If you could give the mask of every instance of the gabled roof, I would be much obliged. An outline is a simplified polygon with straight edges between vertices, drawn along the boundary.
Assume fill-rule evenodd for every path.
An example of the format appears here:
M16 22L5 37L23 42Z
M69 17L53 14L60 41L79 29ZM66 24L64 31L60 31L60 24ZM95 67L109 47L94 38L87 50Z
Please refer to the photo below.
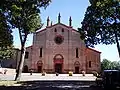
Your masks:
M96 50L92 48L88 48L87 46L87 49L94 51L98 53L102 53L101 52Z
M45 26L47 27L41 30L37 30L36 33L41 32L47 30L46 28L50 28L58 25L61 25L67 28L72 28L73 31L77 32L79 32L71 27L73 26L68 26L64 24L60 23L57 23L51 26Z
M46 30L46 28L45 28L41 30L40 29L36 31L36 33L41 32Z
M57 23L53 25L50 27L58 25L66 26L64 27L68 28L72 28L72 26L68 26L64 24L60 23Z
M73 31L80 33L75 29L73 29L72 26L68 26L64 24L60 23L57 23L51 26L46 26L44 29L38 30L35 32L37 33L47 30L46 28L51 28L58 25L61 25L69 29L70 28L72 28L72 32ZM98 53L102 53L96 50L91 48L86 48L93 51L94 51ZM32 47L33 46L30 46L26 48Z

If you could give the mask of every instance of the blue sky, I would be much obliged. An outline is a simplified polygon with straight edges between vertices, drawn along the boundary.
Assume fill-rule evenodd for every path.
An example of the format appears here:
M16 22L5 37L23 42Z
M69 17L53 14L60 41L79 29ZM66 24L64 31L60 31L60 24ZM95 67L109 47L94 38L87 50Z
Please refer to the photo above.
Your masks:
M42 8L41 10L41 14L39 15L41 15L42 23L44 23L43 29L46 25L46 20L49 15L50 19L53 23L53 24L57 23L57 18L59 11L61 15L61 22L64 24L68 25L68 20L71 15L72 19L72 24L73 28L78 29L76 28L81 27L81 23L84 17L84 16L86 9L89 5L89 0L52 0L52 3L45 9ZM116 45L100 45L102 44L95 46L95 49L100 51L101 53L102 51L101 56L101 61L104 57L105 58L112 61L116 60L118 61L119 59L117 50ZM14 46L18 48L19 46L20 48L20 43L19 36L17 30L13 30L14 42ZM33 34L29 35L27 39L26 46L28 46L32 45L32 39L33 35L31 35Z

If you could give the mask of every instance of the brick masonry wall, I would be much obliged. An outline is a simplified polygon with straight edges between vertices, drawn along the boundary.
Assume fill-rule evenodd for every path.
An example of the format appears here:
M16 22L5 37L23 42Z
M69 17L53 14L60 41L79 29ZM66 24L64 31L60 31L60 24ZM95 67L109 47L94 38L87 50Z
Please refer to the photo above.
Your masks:
M68 71L72 71L75 72L75 64L77 61L79 65L79 72L81 73L82 69L83 70L89 73L94 70L98 71L99 73L100 69L100 53L97 52L91 49L86 49L84 42L80 39L80 34L71 27L61 24L57 24L52 26L47 27L43 30L34 34L33 41L32 49L28 49L26 50L30 52L30 57L26 61L25 63L27 64L29 68L34 68L37 72L38 67L37 66L37 62L42 62L42 70L43 70L50 73L55 72L54 63L54 57L58 54L60 54L63 58L62 72L64 73L68 73ZM61 35L64 39L63 43L58 45L59 44L56 44L54 40L57 35ZM92 61L92 67L90 68L88 68L88 62L91 61ZM42 51L42 57L40 57L40 48L44 49ZM76 58L76 48L78 48L78 58ZM55 27L57 31L56 33L55 31ZM62 32L62 29L64 29L64 32Z

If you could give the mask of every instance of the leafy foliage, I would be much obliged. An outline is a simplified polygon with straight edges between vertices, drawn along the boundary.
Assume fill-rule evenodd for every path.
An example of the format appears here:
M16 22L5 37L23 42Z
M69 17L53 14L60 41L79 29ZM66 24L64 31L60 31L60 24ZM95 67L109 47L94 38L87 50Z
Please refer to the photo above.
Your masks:
M12 46L5 48L1 48L0 51L0 60L8 59L13 57L13 55L14 51L13 46Z
M120 71L120 62L118 61L119 62L115 61L114 61L112 62L111 63L111 69L119 69Z
M21 43L23 44L26 40L26 38L28 34L33 32L42 26L39 13L40 13L40 7L42 7L46 8L49 4L50 0L3 0L5 1L0 1L0 8L5 14L6 12L7 18L8 16L7 21L8 21L10 25L12 25L13 28L18 28L19 30Z
M120 61L116 62L118 61L115 61L111 62L110 60L104 59L103 60L101 63L101 68L102 70L109 69L119 69L120 71Z
M119 43L120 37L120 0L90 0L91 5L88 7L86 12L85 15L84 19L82 23L82 27L78 29L81 35L81 38L85 40L86 46L89 46L94 47L94 45L100 44L100 43L108 45L109 44L113 44L117 43L117 46L119 54L120 56L120 47Z
M12 53L11 49L12 50L13 38L12 34L11 36L12 31L10 27L9 28L8 24L6 20L6 16L4 15L5 14L0 11L0 59L7 58L11 57L13 53Z
M22 72L23 62L24 64L25 48L25 44L28 34L35 32L37 29L42 27L42 23L41 22L39 12L40 14L40 8L42 7L46 8L49 4L51 0L2 0L4 1L0 1L0 9L7 17L7 22L9 22L9 26L12 26L12 28L16 28L18 29L21 43L21 52L20 61L19 63L17 72L15 80L20 80L20 76Z
M106 69L110 69L111 65L111 61L107 60L108 59L103 59L101 66L102 70Z

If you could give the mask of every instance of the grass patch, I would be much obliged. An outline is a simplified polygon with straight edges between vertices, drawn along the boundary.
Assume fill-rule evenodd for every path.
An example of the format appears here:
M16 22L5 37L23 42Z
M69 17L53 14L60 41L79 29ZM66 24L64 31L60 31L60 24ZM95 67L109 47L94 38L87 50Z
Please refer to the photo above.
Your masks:
M0 86L20 86L21 85L20 82L19 85L17 81L0 81Z

